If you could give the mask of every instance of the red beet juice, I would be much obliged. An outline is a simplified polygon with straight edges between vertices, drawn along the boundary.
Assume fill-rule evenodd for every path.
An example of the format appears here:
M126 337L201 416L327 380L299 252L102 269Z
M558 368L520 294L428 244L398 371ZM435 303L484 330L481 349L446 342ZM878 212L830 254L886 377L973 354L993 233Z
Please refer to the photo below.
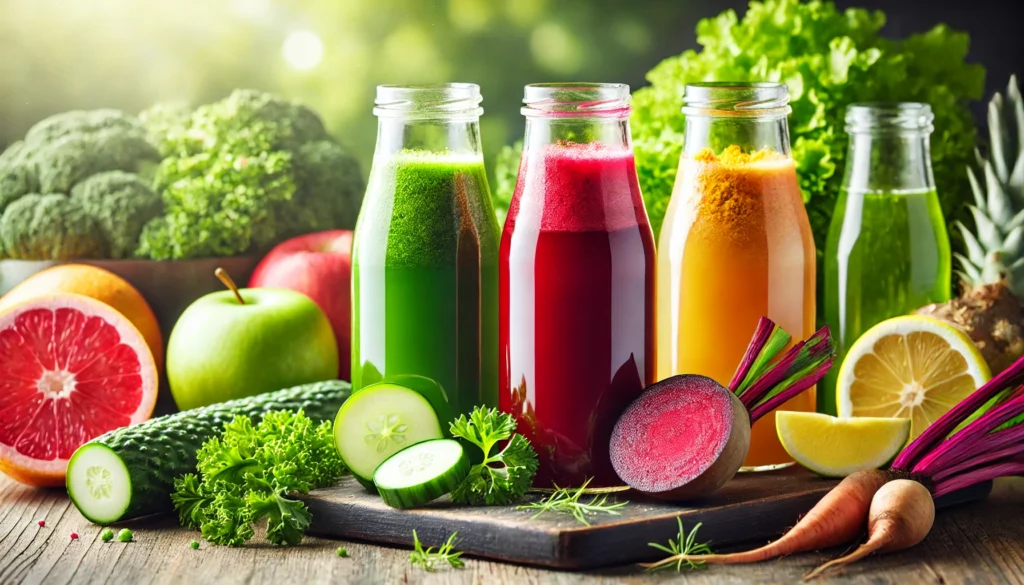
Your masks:
M524 155L499 254L499 399L501 409L516 416L520 431L531 440L541 458L536 486L577 486L593 476L593 485L621 485L610 464L608 450L611 432L619 414L654 380L654 288L655 256L653 238L639 189L632 152L625 138L622 145L558 142L531 147Z

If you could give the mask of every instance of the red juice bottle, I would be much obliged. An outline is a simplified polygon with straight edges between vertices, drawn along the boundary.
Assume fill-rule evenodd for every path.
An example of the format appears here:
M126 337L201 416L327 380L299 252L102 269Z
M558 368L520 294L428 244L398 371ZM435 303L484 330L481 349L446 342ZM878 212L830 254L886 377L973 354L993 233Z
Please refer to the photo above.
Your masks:
M499 249L499 406L517 418L519 430L531 440L541 461L536 486L578 486L592 476L594 485L621 485L610 464L608 450L611 431L620 413L655 379L654 342L655 249L636 174L629 129L629 88L622 84L541 84L526 86L523 113L526 118L525 144L516 187Z

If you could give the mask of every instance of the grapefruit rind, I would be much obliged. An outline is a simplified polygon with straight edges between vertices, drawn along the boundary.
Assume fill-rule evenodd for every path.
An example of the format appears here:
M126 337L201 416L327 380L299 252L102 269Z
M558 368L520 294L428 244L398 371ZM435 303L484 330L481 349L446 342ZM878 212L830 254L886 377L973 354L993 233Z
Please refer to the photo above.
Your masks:
M151 352L143 336L128 319L106 304L86 296L73 293L60 293L43 295L15 303L0 310L0 332L12 328L18 316L30 310L44 310L73 309L88 317L98 317L114 328L119 337L119 344L129 347L139 359L142 397L137 408L129 417L129 425L149 419L155 406L159 382L155 363ZM69 458L38 459L20 452L12 445L0 442L0 470L19 482L37 486L60 486L65 484L65 475ZM0 368L0 377L4 370Z

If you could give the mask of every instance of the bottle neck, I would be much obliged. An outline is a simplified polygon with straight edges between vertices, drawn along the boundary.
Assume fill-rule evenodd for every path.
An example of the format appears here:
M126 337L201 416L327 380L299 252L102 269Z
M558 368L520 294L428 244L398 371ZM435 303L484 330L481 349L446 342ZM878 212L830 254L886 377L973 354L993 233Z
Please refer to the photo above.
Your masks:
M395 116L379 118L375 157L389 158L395 154L404 150L411 150L467 156L482 156L479 123L479 116L457 116L437 118L415 118Z
M685 122L685 133L684 142L686 155L692 156L707 148L718 154L731 145L739 146L742 151L751 153L766 149L789 156L790 152L789 134L786 116L767 116L763 117L739 116L687 115Z
M630 130L628 117L560 117L533 116L527 117L524 141L524 151L543 148L547 145L567 143L583 144L598 143L606 147L628 150L632 149Z
M923 131L913 132L884 131L880 132L851 132L843 185L849 191L882 191L889 192L912 191L923 191L935 189L930 157L929 134Z

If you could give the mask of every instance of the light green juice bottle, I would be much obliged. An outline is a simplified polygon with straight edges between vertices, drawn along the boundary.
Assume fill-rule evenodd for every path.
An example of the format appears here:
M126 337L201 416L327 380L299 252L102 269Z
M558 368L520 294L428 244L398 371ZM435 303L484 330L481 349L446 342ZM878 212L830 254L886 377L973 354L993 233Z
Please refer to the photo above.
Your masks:
M948 234L934 184L929 153L932 113L927 104L899 103L895 104L853 104L848 111L846 121L851 142L843 186L830 227L825 254L825 303L826 320L836 341L838 353L834 368L818 387L818 411L836 415L836 385L842 361L848 349L868 328L889 318L910 313L926 304L949 300L951 292L951 254Z

